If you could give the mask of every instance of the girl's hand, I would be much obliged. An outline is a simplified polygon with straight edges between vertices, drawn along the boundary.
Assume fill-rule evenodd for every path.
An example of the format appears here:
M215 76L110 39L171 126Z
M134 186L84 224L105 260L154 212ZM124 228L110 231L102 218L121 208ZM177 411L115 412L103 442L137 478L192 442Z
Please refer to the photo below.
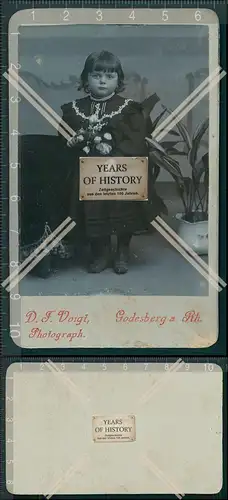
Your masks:
M111 134L107 132L105 132L102 137L99 136L95 137L94 141L95 143L95 147L99 153L105 156L110 154L113 148L113 139Z
M69 140L67 141L67 145L68 147L72 147L76 145L77 143L77 137L76 135L74 136Z
M68 141L67 140L67 145L68 147L72 147L83 142L84 140L84 136L80 133L79 135L77 134L74 136Z

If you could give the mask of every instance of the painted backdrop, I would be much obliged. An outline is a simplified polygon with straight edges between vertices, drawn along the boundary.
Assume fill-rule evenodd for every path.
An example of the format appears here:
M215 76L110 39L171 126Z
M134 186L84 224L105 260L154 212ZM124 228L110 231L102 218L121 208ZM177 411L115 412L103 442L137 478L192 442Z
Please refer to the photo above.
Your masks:
M19 62L21 66L20 74L23 78L57 113L61 114L60 106L64 103L83 96L77 89L77 82L83 67L85 59L91 52L106 49L116 54L121 60L125 73L127 86L123 95L141 101L151 94L156 93L161 98L160 102L171 109L175 109L208 75L208 30L206 26L185 26L159 25L149 26L113 25L99 26L93 25L69 26L34 27L21 27L19 39ZM56 134L56 130L23 98L19 106L19 131L23 134ZM191 134L198 124L208 116L208 100L206 96L184 120L188 127ZM160 112L162 104L158 103L153 112L154 119ZM167 173L162 173L158 180L171 180ZM207 146L207 138L205 138L205 149Z

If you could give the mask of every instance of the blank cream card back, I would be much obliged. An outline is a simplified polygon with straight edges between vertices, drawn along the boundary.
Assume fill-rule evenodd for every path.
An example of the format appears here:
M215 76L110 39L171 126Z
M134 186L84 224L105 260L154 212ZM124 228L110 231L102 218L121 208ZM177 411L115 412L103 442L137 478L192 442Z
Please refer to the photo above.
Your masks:
M50 498L54 494L175 494L179 496L186 493L211 494L220 491L222 484L222 370L216 365L209 365L213 368L210 372L204 364L183 365L180 369L166 371L164 364L128 364L124 370L123 365L113 364L102 365L93 363L85 365L70 363L63 365L59 363L14 363L8 368L7 375L7 489L14 494L27 495L43 494Z

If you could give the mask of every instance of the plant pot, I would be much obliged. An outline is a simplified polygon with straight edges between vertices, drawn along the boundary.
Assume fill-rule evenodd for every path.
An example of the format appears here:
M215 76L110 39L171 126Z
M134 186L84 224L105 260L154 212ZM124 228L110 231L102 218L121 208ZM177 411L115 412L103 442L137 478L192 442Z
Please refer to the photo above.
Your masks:
M183 213L178 213L175 217L179 222L178 234L189 247L199 255L208 255L208 220L195 222L189 222L183 219L184 215Z

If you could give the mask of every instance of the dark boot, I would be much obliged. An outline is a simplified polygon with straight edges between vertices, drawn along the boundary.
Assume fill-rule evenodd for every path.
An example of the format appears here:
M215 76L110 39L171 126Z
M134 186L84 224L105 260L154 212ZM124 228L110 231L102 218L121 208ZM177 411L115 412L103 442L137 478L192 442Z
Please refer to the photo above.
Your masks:
M126 235L121 235L117 237L117 250L115 258L114 266L114 270L116 274L124 274L128 272L129 250L130 241L132 236L131 234L124 234Z
M92 258L88 269L90 273L99 273L106 269L109 265L110 253L110 237L106 237L108 238L96 238L92 239L90 243L91 247L91 256Z
M49 277L52 271L52 258L50 254L44 256L38 263L31 271L31 275L33 275L33 276L45 279Z

